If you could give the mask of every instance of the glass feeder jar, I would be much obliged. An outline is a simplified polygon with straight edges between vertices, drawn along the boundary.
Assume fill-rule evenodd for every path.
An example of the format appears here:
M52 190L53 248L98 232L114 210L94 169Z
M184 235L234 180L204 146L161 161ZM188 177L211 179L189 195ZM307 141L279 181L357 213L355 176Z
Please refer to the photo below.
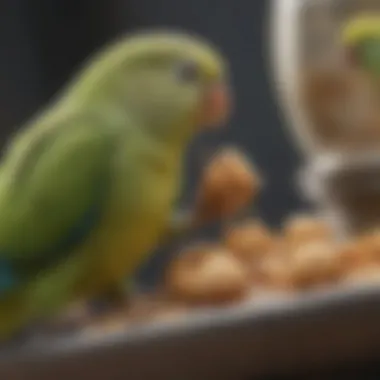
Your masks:
M380 0L273 0L271 12L271 58L274 87L285 118L285 124L297 145L306 159L299 178L302 192L322 210L334 215L343 228L357 231L367 229L380 224L380 108L379 85L368 73L353 64L348 49L342 44L342 30L346 22L362 14L380 14Z

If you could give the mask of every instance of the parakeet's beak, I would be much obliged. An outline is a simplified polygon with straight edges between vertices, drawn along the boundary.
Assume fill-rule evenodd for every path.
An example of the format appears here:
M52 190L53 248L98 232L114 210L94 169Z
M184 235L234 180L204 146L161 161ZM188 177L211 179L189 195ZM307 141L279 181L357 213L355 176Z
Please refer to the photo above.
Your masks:
M204 99L201 116L201 122L202 126L207 127L214 127L221 126L228 118L231 112L232 108L232 98L230 89L227 84L222 82L218 82L209 85L205 91Z

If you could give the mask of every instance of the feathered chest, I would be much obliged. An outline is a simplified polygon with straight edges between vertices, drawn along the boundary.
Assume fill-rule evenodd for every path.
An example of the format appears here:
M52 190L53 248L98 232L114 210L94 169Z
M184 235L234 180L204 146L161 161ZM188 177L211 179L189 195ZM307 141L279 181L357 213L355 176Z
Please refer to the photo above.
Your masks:
M180 186L180 166L178 162L174 162L165 154L162 155L150 153L142 156L134 163L126 160L120 164L122 174L118 176L114 175L115 181L113 189L115 193L116 207L123 213L123 217L128 219L132 218L136 220L145 219L149 220L159 218L166 217L171 210L179 192Z
M105 212L98 233L94 235L93 245L88 249L91 264L94 268L91 277L84 281L91 289L106 283L114 283L134 272L136 268L157 245L170 221L180 187L181 170L179 160L174 161L169 159L166 155L155 154L151 151L141 153L137 150L130 149L123 151L115 164L111 179L110 192L105 206ZM98 259L94 260L93 251L98 252ZM93 278L97 279L94 285Z
M180 186L179 171L161 168L154 165L143 165L139 167L126 165L121 175L115 177L111 195L106 214L101 227L99 237L100 245L105 248L100 251L104 252L99 263L99 272L103 273L105 281L112 282L134 271L139 264L156 246L170 221Z

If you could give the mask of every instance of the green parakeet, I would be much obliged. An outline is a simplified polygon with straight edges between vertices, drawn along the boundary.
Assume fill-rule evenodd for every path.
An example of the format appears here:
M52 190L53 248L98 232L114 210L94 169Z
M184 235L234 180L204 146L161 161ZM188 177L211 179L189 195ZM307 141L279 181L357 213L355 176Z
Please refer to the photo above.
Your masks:
M130 277L142 261L170 229L174 205L180 190L184 153L189 142L204 127L219 124L227 117L228 103L227 69L225 60L213 47L198 38L178 33L162 32L150 32L124 38L101 51L50 106L20 130L8 145L0 166L0 338L10 337L32 321L59 311L71 301L95 297L110 289L118 288L125 278Z
M347 54L353 64L365 70L372 75L377 81L380 77L380 14L372 14L370 15L363 15L352 19L345 23L342 30L342 38L344 46L347 48Z

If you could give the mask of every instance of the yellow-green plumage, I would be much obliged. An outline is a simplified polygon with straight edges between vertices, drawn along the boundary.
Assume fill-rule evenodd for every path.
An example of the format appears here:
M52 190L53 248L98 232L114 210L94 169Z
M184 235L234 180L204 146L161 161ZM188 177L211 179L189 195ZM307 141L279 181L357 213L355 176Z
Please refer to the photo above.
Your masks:
M168 230L181 183L183 155L189 142L197 131L201 122L205 91L213 84L224 80L225 68L221 56L205 43L188 36L167 33L143 35L124 39L104 51L79 76L50 108L22 129L9 145L0 169L0 338L10 336L36 318L46 316L56 312L75 299L94 297L111 288L118 286L131 275Z
M370 74L377 84L380 76L380 13L373 13L371 14L362 14L351 19L344 23L341 33L341 38L343 45L350 54L349 55L353 64L359 68Z
M350 19L344 23L341 34L341 38L344 45L355 45L360 43L365 40L372 38L372 37L380 35L380 23L379 25L380 15L378 14L374 14L363 14Z

